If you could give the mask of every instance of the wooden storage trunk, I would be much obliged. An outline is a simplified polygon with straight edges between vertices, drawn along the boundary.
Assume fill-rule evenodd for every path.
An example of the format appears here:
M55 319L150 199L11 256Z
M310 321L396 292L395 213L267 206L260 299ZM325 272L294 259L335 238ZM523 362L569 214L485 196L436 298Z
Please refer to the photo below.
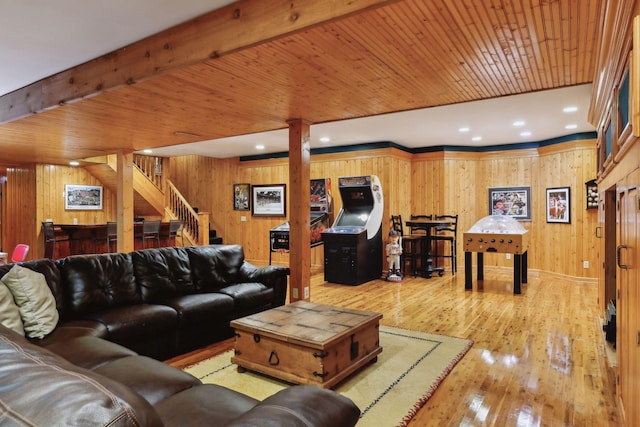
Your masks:
M382 349L379 344L379 322L382 314L346 309L302 301L298 302L232 321L231 325L236 330L235 353L231 360L238 365L238 370L251 369L295 384L314 384L328 389L358 369L371 361L375 361Z

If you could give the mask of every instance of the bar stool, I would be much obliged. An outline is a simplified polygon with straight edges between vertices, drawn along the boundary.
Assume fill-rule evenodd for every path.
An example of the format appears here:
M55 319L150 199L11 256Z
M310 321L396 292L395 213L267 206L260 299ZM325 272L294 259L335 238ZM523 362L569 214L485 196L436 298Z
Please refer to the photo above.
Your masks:
M183 221L181 220L170 220L169 223L168 235L167 236L169 241L172 246L175 246L176 238L179 232L182 230L183 226ZM184 246L184 239L182 235L182 246Z
M70 240L68 236L62 237L57 236L55 230L53 222L44 221L46 222L42 222L42 226L44 234L44 257L49 258L55 260L55 251L56 243L65 241L68 242ZM47 257L47 244L51 242L51 255Z
M431 239L435 244L434 258L451 258L451 264L452 274L455 274L457 270L457 230L458 215L436 215L435 220L451 220L451 226L441 227L437 227L434 234L432 234ZM448 253L439 254L438 245L439 241L449 242L449 249Z
M146 242L152 239L156 240L156 247L160 247L160 234L161 220L145 220L143 223L143 231L142 236L143 244L143 248L146 248Z
M418 234L413 234L405 235L403 231L403 224L401 215L391 215L391 228L399 232L401 237L402 248L403 252L401 256L402 272L404 276L405 273L404 268L407 261L409 260L413 276L417 278L417 262L421 256L421 246L422 236Z
M111 252L111 243L115 241L117 245L117 222L110 221L108 222L107 223L106 232L106 236L107 248L108 252ZM116 249L117 251L117 246Z

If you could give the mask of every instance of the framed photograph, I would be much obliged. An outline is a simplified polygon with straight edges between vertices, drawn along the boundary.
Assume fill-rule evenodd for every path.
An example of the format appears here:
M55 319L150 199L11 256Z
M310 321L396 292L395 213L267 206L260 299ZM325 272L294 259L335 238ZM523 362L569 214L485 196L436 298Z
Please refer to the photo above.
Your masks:
M67 184L65 187L65 210L103 210L103 186L77 185L73 185Z
M274 185L252 185L252 199L251 203L252 213L253 216L286 216L286 184L278 184Z
M234 194L234 210L242 211L246 211L250 210L250 184L233 184Z
M489 215L507 215L519 220L531 220L531 206L530 187L504 187L502 188L489 188L488 192L489 200Z
M546 188L546 218L548 223L570 223L570 187L560 187L556 188Z

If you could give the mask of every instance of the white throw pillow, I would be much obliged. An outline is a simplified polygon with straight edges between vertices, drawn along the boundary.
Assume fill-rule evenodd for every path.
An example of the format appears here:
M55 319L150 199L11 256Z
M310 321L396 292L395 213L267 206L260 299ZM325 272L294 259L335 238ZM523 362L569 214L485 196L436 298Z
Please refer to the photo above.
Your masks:
M56 306L55 300L43 274L34 271L15 264L8 273L0 279L10 290L17 305L22 319L25 335L30 338L42 338L54 330L57 324L59 316Z
M21 317L18 307L15 302L13 295L7 287L2 283L0 283L0 324L24 336L25 334Z

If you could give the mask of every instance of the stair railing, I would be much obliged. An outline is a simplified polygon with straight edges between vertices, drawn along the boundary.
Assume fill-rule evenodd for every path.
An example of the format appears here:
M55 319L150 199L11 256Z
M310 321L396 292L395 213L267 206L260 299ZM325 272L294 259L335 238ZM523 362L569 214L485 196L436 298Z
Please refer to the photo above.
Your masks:
M164 192L164 185L162 177L163 171L163 158L161 157L134 154L133 161L138 168L157 188Z
M199 245L205 245L209 244L209 213L205 212L196 212L171 182L167 180L168 193L166 193L167 201L167 208L174 217L183 221L183 232L190 237L192 241Z

